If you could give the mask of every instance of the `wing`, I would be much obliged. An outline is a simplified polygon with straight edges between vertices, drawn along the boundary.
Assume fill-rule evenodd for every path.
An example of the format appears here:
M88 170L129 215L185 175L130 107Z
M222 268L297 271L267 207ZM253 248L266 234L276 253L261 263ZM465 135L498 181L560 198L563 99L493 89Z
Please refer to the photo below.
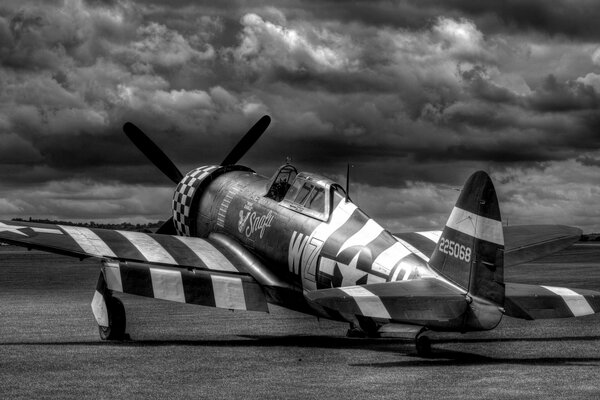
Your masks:
M11 244L79 258L93 257L102 260L108 288L116 291L161 299L223 308L259 311L268 311L265 296L261 285L246 268L242 258L222 245L206 239L146 233L11 221L0 221L0 241Z
M503 228L505 244L504 263L505 267L522 264L557 252L571 245L580 239L582 231L577 228L560 225L516 225ZM441 235L441 231L428 231L427 232L405 233L394 234L397 238L409 244L428 257L432 253Z

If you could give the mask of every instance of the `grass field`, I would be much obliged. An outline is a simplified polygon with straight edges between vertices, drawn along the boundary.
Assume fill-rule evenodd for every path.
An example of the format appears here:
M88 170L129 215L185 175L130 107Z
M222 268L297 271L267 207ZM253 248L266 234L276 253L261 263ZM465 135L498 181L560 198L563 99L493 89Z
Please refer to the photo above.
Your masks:
M576 399L600 397L600 316L560 320L529 322L505 318L496 330L477 334L432 334L435 357L425 360L416 355L412 342L395 339L350 339L344 337L347 326L276 308L270 314L237 312L171 303L123 295L132 342L101 343L89 305L99 271L98 263L35 252L24 252L14 247L1 247L0 252L0 398L222 398L287 398L310 399L345 398L496 398ZM506 270L506 281L567 286L600 290L600 245L582 244L542 261Z

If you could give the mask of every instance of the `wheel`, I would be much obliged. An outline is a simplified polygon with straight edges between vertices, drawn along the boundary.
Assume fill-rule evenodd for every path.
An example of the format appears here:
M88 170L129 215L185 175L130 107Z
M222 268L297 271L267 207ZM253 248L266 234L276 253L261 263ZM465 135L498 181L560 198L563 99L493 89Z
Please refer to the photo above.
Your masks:
M415 342L417 353L418 355L422 357L429 357L431 354L431 343L430 339L426 336L418 336L415 338Z
M105 299L107 308L109 323L109 327L99 326L99 333L102 340L121 340L125 339L126 317L125 310L122 302L117 298L108 295Z
M380 326L372 319L359 316L357 316L359 323L360 328L364 331L365 336L369 338L377 338L381 337L378 331Z

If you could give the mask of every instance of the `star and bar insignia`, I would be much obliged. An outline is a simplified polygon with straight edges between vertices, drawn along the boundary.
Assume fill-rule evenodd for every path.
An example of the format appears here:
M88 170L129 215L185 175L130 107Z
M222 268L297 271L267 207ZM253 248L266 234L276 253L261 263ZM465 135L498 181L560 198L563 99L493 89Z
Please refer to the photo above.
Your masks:
M0 232L8 232L25 236L29 236L25 233L20 231L20 229L29 228L25 226L10 225L0 222Z
M28 237L30 237L32 232L38 233L57 234L64 234L60 229L40 227L36 227L17 225L11 225L4 223L0 222L0 232L7 232L16 234ZM29 233L23 232L23 229L29 230Z

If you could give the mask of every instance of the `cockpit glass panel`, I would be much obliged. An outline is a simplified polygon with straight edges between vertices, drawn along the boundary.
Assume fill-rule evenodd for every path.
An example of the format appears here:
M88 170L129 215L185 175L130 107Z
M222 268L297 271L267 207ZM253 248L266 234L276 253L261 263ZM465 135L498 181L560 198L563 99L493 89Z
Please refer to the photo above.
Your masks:
M299 191L302 187L306 180L302 179L298 179L300 178L296 179L291 187L287 192L285 196L285 200L287 200L293 203Z
M337 205L343 201L345 201L346 195L345 191L340 187L339 186L335 186L332 191L333 195L333 206L334 210L337 206Z
M325 206L324 197L325 192L323 188L317 187L311 192L304 207L323 213Z
M296 197L294 202L301 205L304 205L310 194L314 186L313 184L309 182L305 182L303 186L298 193Z
M326 178L314 177L309 176L305 177L302 173L297 176L282 202L282 206L323 221L327 221L330 215L332 203L331 193L334 192L331 185ZM343 198L344 196L338 194L338 197Z

